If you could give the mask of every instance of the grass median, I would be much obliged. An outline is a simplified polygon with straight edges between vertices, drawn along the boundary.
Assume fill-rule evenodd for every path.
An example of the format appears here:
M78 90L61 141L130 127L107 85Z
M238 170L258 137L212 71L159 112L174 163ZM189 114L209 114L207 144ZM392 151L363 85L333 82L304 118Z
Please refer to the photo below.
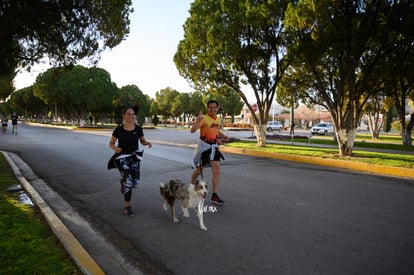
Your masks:
M387 137L382 140L372 141L364 141L365 136L358 136L358 140L355 143L352 157L339 157L338 152L337 143L330 138L318 137L309 141L305 139L294 139L295 145L272 143L267 142L266 147L256 147L256 140L248 141L239 141L228 143L224 146L252 150L274 153L324 158L329 159L353 161L371 164L389 166L395 167L414 168L414 146L401 146L401 137ZM329 145L334 147L328 148L318 147L314 145ZM370 151L371 148L383 150L383 152ZM408 152L406 153L399 153L401 152Z
M19 183L3 155L0 152L0 274L82 274L82 273L66 252L64 248L55 236L41 215L37 207L20 203L17 193L10 193L7 189Z

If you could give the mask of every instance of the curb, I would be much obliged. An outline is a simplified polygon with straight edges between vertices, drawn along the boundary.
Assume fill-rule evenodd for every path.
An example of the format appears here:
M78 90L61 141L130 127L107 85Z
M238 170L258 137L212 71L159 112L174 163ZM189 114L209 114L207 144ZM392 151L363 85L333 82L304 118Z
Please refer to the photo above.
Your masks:
M42 214L48 223L51 229L61 242L69 254L80 269L85 274L105 274L103 270L98 265L70 231L57 216L46 203L39 194L21 174L18 168L8 155L6 152L2 152L6 160L12 169L17 179L28 194L30 194L30 197L39 208Z
M327 159L323 158L293 155L277 153L264 152L256 150L248 149L244 149L221 146L219 151L230 153L261 157L268 158L272 158L284 160L289 161L305 163L319 165L352 170L365 172L375 174L388 176L399 177L403 178L414 179L414 169L399 167L394 167L363 163L356 162L343 160Z

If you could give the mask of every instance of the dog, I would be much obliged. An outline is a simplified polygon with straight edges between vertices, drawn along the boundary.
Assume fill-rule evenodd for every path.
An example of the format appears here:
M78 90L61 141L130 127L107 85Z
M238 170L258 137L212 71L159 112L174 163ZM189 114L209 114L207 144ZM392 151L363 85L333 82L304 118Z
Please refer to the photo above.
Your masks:
M208 193L208 185L205 181L201 180L197 180L196 182L190 184L179 180L170 180L167 184L161 183L160 186L160 193L163 198L163 207L165 211L168 211L168 205L169 205L171 213L174 223L180 222L176 216L174 208L174 204L176 200L180 200L183 213L184 217L189 217L189 213L188 209L193 208L196 212L198 217L201 230L207 231L207 228L204 224L203 218L204 206L204 202L206 197Z

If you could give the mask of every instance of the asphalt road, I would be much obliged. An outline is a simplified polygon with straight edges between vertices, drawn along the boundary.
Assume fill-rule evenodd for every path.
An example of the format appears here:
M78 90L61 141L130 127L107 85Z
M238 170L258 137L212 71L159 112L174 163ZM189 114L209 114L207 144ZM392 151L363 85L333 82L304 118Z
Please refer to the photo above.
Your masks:
M0 136L0 150L16 153L30 166L38 178L42 179L121 252L127 260L127 265L137 266L146 274L366 274L414 274L414 188L411 181L402 179L363 174L350 171L276 160L227 154L222 166L220 195L225 202L225 206L217 207L207 203L204 219L208 232L199 230L197 217L191 211L188 219L181 217L181 224L173 224L169 216L162 208L159 183L174 178L188 180L192 172L190 164L197 136L184 130L158 129L145 130L146 139L154 142L153 149L145 149L141 172L142 185L133 193L134 218L122 215L123 202L119 187L119 176L116 170L106 170L106 163L112 153L108 146L111 132L84 132L19 125L19 134ZM66 221L82 243L108 274L114 274L114 267L108 267L108 255L101 255L95 239L82 235L82 225L65 217ZM206 169L205 178L210 181L212 172ZM59 213L58 202L50 205ZM26 175L30 181L35 175ZM120 266L119 271L129 270Z

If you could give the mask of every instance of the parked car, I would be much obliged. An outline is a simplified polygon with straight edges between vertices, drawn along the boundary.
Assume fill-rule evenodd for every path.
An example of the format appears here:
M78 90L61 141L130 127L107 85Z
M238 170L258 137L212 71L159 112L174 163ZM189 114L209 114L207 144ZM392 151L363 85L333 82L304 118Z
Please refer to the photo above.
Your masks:
M311 133L312 135L316 134L323 135L333 134L334 133L333 126L331 123L320 123L315 126L311 128Z
M278 132L282 131L283 127L282 123L278 121L272 121L267 123L267 131L280 131Z

